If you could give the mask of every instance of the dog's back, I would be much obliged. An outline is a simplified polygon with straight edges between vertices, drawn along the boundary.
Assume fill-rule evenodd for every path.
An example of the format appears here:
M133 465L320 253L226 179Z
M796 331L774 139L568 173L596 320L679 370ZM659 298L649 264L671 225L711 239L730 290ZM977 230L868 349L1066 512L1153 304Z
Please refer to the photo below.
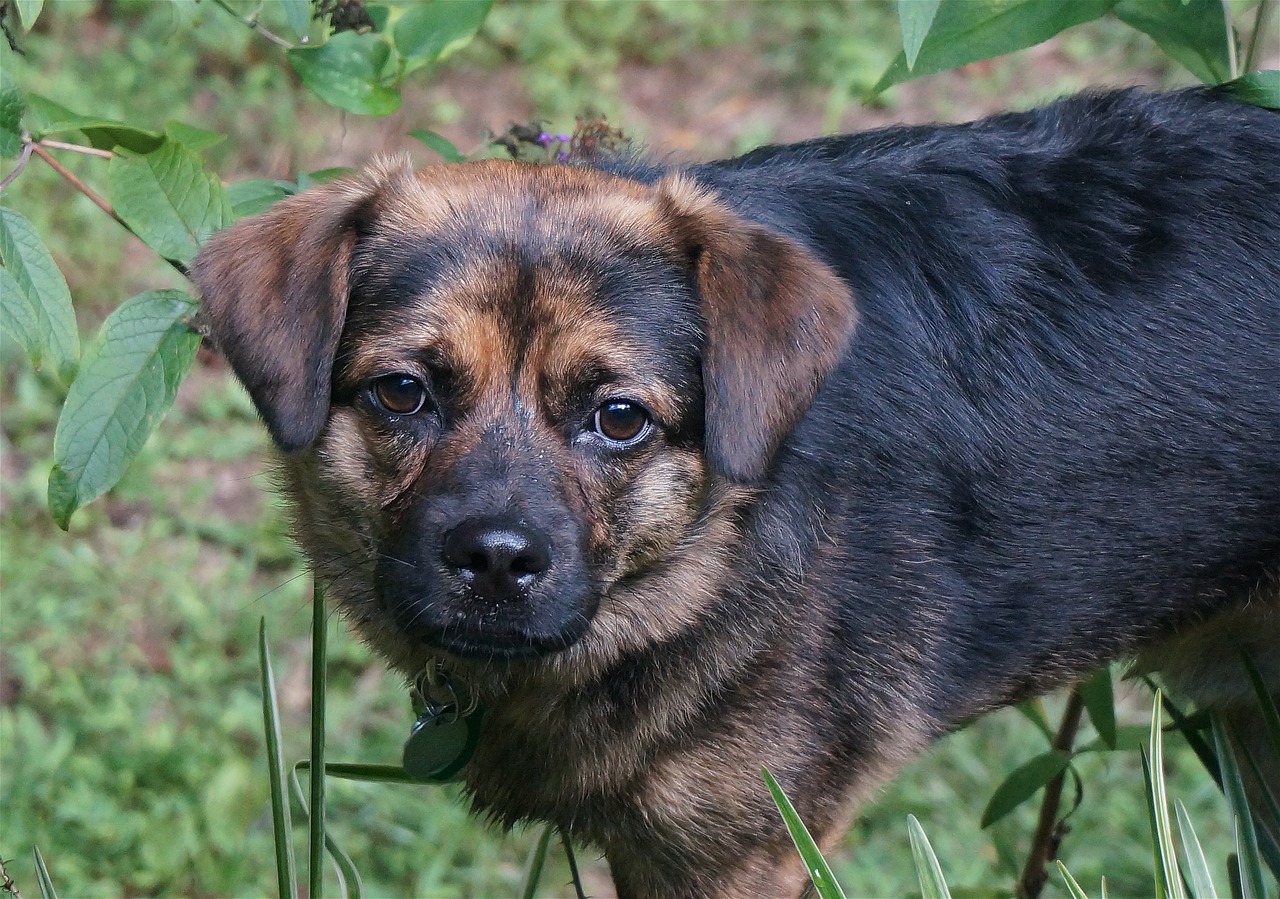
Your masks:
M1159 98L1132 92L1069 99L1044 109L961 125L889 130L765 150L696 171L738 210L809 243L853 288L860 319L843 363L832 374L780 459L777 482L803 485L824 515L807 533L815 544L834 528L844 548L826 576L855 644L903 631L937 646L932 680L944 722L1043 687L1247 597L1280 571L1280 115L1197 90Z

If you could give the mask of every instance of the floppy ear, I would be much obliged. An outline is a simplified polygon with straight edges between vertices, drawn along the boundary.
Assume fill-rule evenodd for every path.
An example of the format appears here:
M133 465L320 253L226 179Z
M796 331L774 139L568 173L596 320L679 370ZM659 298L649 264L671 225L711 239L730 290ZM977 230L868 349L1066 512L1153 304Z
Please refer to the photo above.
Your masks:
M705 395L706 451L715 469L738 481L759 480L768 470L781 442L806 412L823 380L842 356L857 321L856 307L847 284L811 251L793 239L742 218L686 175L669 175L657 187L665 210L674 222L678 240L691 260L707 331L702 363Z
M276 443L285 451L295 451L315 442L326 424L331 394L331 374L346 315L351 259L361 230L368 227L379 190L394 176L413 177L406 163L394 160L361 174L284 199L266 211L217 234L203 245L190 271L202 297L202 313L212 337L248 391Z

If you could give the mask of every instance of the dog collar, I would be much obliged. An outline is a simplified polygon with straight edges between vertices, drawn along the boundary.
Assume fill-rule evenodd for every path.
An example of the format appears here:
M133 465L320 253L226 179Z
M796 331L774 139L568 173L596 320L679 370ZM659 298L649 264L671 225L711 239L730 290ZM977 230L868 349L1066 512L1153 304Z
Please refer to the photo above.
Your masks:
M404 746L402 764L405 771L413 780L434 783L454 781L474 754L479 738L484 711L473 691L458 689L458 680L447 672L438 660L432 659L414 679L410 689L410 698L416 717Z

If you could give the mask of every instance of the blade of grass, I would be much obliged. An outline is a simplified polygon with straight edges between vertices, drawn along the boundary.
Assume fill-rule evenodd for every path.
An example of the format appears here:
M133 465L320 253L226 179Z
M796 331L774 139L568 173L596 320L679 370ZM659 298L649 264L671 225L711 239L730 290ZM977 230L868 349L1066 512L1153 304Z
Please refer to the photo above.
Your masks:
M57 894L42 855L37 847L33 847L33 860L38 885L43 899L57 899Z
M1173 829L1169 813L1163 761L1162 692L1157 690L1153 704L1149 750L1150 759L1148 788L1151 795L1151 804L1159 872L1164 880L1167 894L1171 899L1186 899L1186 893L1179 872L1173 837Z
M310 758L313 766L309 772L310 801L309 806L309 846L308 879L309 897L319 899L323 896L324 851L326 834L324 761L326 730L325 726L326 658L327 622L322 592L318 583L313 583L313 610L311 674L311 713Z
M808 872L820 899L845 899L845 895L811 835L775 778L767 769L762 769L762 774Z
M1280 712L1277 708L1275 699L1268 688L1255 662L1248 653L1242 653L1243 662L1250 680L1254 688L1262 714L1271 747L1277 757L1280 757Z
M1056 864L1066 884L1068 892L1073 899L1088 899L1087 895L1080 886L1068 870L1061 860L1056 860Z
M1257 840L1240 772L1228 734L1216 714L1212 719L1213 736L1229 811L1233 819L1242 899L1265 899L1266 895Z
M329 777L363 782L409 784L422 783L411 776L399 765L381 765L358 763L325 763L325 774ZM298 763L304 768L310 766L308 761Z
M555 825L546 825L531 855L527 874L522 894L522 899L534 899L545 865L551 839L555 832Z
M1145 782L1147 787L1145 793L1153 842L1154 891L1156 899L1166 899L1167 872L1163 869L1163 857L1158 836L1157 812L1154 804L1152 784L1153 776L1147 750L1143 748L1140 752Z
M349 899L363 899L363 885L359 873L350 857L336 842L326 830L324 845L332 859L339 884L340 895ZM302 788L298 772L305 770L311 775L311 768L309 760L301 760L295 764L291 772L290 782L293 796L305 814L310 813L305 792Z
M1211 899L1218 895L1213 883L1209 866L1189 816L1181 800L1175 800L1175 809L1179 832L1183 848L1182 869L1188 880L1192 896L1196 899Z
M280 899L292 899L298 895L296 867L291 841L292 825L289 804L284 788L284 764L281 746L282 742L274 678L266 636L265 616L260 620L259 637L259 650L264 721L268 761L278 887Z
M924 831L917 818L908 814L908 831L912 853L921 890L922 899L950 899L950 893L945 881L941 868Z

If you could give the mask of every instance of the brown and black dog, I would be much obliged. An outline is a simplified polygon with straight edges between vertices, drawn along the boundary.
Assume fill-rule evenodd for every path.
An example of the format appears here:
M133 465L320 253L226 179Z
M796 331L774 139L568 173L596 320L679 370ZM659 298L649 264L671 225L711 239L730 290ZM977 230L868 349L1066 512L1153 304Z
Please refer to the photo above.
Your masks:
M934 738L977 714L1077 679L1108 660L1158 644L1178 648L1160 659L1201 695L1226 690L1239 636L1276 684L1280 673L1280 114L1200 91L1090 95L965 125L899 128L759 150L734 160L691 166L543 166L495 161L413 170L395 160L289 199L209 240L193 267L209 326L278 443L297 534L322 584L358 633L409 679L437 662L483 706L478 742L461 775L478 808L503 822L542 819L605 851L621 896L796 895L807 877L758 774L767 765L825 846L839 838L859 800Z

